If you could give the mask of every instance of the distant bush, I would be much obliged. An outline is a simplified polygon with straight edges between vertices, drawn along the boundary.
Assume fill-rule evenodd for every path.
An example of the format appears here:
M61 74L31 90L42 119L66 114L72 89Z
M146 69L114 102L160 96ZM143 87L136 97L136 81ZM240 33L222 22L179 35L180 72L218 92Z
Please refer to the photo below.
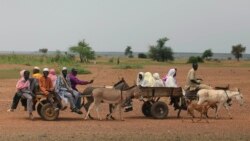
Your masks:
M188 63L196 63L194 62L199 63L203 63L204 62L202 58L199 56L193 56L189 57L189 58L187 62Z
M113 63L114 61L114 57L113 57L109 59L109 63Z
M91 72L90 71L83 68L75 67L74 68L77 70L78 74L91 74ZM71 68L68 68L69 73L73 67Z
M138 58L147 58L147 55L143 53L139 53L138 56Z
M142 65L138 64L121 64L123 65L118 65L112 68L117 69L141 69L144 67Z

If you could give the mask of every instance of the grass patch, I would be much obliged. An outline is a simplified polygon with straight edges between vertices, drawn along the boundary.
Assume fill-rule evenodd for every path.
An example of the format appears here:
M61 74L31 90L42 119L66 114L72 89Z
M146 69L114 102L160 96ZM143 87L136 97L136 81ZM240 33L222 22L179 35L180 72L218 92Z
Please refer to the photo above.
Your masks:
M143 67L143 65L139 64L122 64L120 65L114 66L113 69L142 69Z
M69 67L68 70L68 72L71 72L71 69L73 68L77 69L78 74L91 74L91 72L90 71L83 68L76 67Z
M16 69L13 69L9 70L0 70L0 79L14 79L14 78L18 79L20 76L19 71L21 71Z

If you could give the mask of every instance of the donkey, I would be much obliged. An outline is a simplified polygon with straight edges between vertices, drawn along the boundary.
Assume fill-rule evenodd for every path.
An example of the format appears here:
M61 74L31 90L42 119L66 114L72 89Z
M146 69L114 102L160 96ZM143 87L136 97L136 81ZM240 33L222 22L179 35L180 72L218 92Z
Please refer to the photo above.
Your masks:
M110 104L114 104L115 105L115 109L114 110L118 107L119 107L120 119L120 120L124 120L123 118L121 108L122 110L122 105L123 105L126 99L131 98L138 98L140 95L141 91L139 87L135 85L125 90L121 90L105 88L97 88L93 90L92 95L94 99L94 101L90 106L89 108L86 116L85 119L87 119L90 112L93 108L95 106L98 117L99 120L103 120L102 119L99 114L99 107L101 103L101 102L105 102ZM109 116L111 117L113 113L112 111Z
M84 107L86 111L88 111L90 104L93 103L94 99L92 95L93 90L97 88L101 88L99 87L92 87L90 86L86 88L85 89L82 94L82 95L86 95L87 103L84 103L84 96L83 98L83 102L81 106L82 107ZM120 90L124 90L130 87L129 86L127 83L124 79L123 77L122 79L113 85L113 88L116 89ZM110 114L111 112L112 114L113 106L112 104L109 104L109 114L107 114L107 118ZM88 116L92 119L94 119L91 116L91 115ZM112 116L109 118L115 119Z
M233 98L234 96L239 103L241 107L243 104L244 103L242 94L239 89L235 88L237 89L235 91L225 90L213 90L203 89L199 91L198 91L197 95L198 95L199 100L197 104L201 105L202 104L206 102L211 103L217 103L217 108L215 110L215 117L218 118L218 112L222 106L224 106L228 112L229 117L232 119L232 116L229 110L230 103L232 98Z

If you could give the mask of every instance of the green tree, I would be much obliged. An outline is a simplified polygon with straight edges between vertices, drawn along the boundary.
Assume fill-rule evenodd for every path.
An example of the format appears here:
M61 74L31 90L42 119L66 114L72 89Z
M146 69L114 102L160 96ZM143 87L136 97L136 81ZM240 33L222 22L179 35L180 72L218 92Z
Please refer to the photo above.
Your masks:
M231 54L233 54L237 60L238 62L241 57L242 59L242 53L244 53L246 49L246 47L244 47L240 44L236 44L238 45L233 45L232 48Z
M46 48L42 48L38 50L40 51L39 52L43 53L45 55L48 51L48 49Z
M133 57L133 52L131 46L127 46L126 50L125 48L125 54L124 52L125 56L129 56L127 57L131 58Z
M171 60L170 61L174 60L172 48L170 47L166 47L165 44L169 39L165 37L166 38L159 38L161 39L157 40L157 44L156 46L152 45L149 48L149 57L153 59L154 60L162 62Z
M147 55L143 53L139 53L138 56L138 58L147 58Z
M90 61L88 60L95 59L95 53L89 45L89 44L86 43L85 40L83 40L79 42L77 46L70 47L69 49L71 52L78 53L80 58L80 62L84 62L86 63Z
M208 58L213 56L213 53L211 49L207 49L209 50L205 50L202 55L202 59L208 59Z

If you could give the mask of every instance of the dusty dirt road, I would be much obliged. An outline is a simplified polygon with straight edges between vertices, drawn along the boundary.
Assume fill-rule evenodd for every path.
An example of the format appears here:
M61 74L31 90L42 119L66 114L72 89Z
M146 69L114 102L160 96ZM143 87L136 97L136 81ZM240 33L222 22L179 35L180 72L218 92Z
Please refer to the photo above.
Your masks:
M89 120L83 120L83 116L80 116L74 113L71 113L69 109L60 113L59 120L50 122L41 120L41 119L35 111L35 121L29 121L27 114L20 105L16 111L12 113L5 112L9 107L12 98L15 91L15 86L17 79L4 79L0 80L0 140L16 140L20 141L33 140L45 141L52 140L64 141L69 140L165 140L173 140L177 141L188 140L225 140L229 141L242 140L246 141L250 139L250 112L249 108L250 96L250 68L222 67L217 68L213 67L206 67L201 65L197 73L204 81L204 83L214 86L219 85L230 84L231 88L237 87L240 88L244 96L245 105L241 108L235 99L231 108L233 119L229 119L225 109L221 109L220 114L220 119L209 118L209 123L207 123L203 120L197 123L192 123L185 110L180 115L184 118L178 119L176 117L176 112L173 108L169 106L169 114L167 118L162 120L157 120L144 117L141 111L141 107L142 103L137 100L134 100L134 111L124 114L126 121L112 120L107 121ZM125 70L113 69L109 66L99 66L89 66L88 69L93 73L89 75L79 75L79 78L87 80L94 78L96 79L92 85L95 86L112 85L117 82L119 77L124 77L127 82L131 85L133 85L138 72L143 71L158 72L162 77L172 66L147 66L142 69ZM186 75L191 66L185 65L183 66L177 66L178 72L177 77L177 81L180 86L184 86ZM103 104L101 110L102 117L106 116L108 104ZM209 114L210 118L214 116L214 111L210 109ZM82 91L87 86L77 86ZM92 115L97 117L95 112L93 110ZM164 98L163 101L168 102L168 98ZM115 117L119 117L117 113ZM84 110L84 116L86 113Z

